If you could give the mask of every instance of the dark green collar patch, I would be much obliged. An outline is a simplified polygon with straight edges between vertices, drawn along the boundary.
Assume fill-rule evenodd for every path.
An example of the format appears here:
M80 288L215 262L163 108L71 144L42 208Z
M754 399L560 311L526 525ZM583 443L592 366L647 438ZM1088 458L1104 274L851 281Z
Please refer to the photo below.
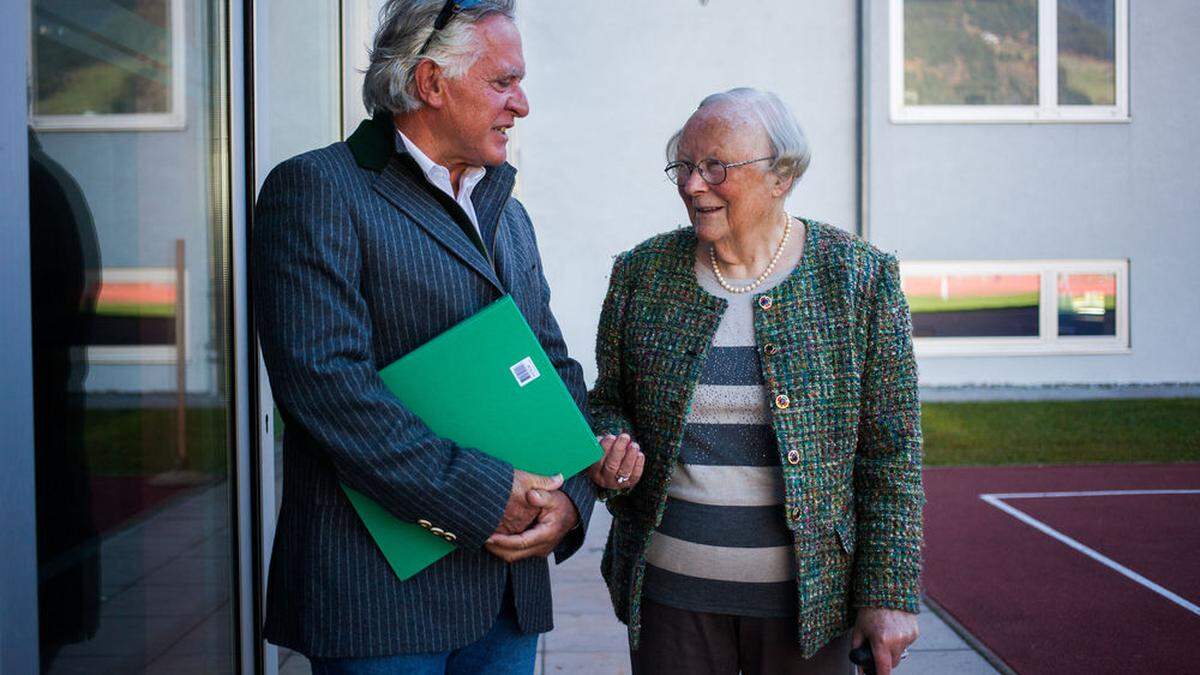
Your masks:
M376 114L372 119L364 120L346 141L357 163L364 168L379 172L383 170L396 152L396 142L395 129L391 114L385 111Z

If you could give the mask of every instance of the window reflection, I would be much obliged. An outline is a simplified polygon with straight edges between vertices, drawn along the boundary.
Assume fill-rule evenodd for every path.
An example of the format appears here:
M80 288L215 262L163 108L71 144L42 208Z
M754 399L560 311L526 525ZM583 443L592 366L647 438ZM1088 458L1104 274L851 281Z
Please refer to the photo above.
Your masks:
M1114 105L1116 100L1115 81L1115 0L1057 0L1058 26L1058 100L1061 105Z
M1058 335L1063 336L1116 336L1116 274L1059 274L1058 279Z
M904 275L902 285L911 308L914 337L1037 337L1039 333L1039 304L1040 276L1036 274L1013 274L1009 275Z
M906 105L1036 105L1038 100L1038 0L993 0L986 2L963 0L906 0L903 4L904 36L904 92Z

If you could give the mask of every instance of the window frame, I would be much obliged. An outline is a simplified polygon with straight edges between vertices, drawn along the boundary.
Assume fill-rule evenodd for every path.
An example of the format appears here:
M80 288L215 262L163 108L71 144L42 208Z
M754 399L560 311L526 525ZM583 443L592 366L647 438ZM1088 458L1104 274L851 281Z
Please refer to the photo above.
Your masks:
M901 276L974 275L1039 275L1039 333L1036 337L913 337L914 351L920 357L1128 354L1132 352L1129 330L1129 261L1125 259L1050 259L1044 260L927 260L900 262ZM1115 336L1058 336L1058 278L1060 274L1112 274L1116 279L1115 316Z
M1129 0L1115 0L1114 52L1115 104L1110 106L1098 105L1063 105L1058 103L1058 31L1057 0L1038 0L1038 105L945 105L911 106L904 103L904 0L889 0L889 33L890 116L892 122L900 124L947 123L1127 123L1131 121L1129 106Z

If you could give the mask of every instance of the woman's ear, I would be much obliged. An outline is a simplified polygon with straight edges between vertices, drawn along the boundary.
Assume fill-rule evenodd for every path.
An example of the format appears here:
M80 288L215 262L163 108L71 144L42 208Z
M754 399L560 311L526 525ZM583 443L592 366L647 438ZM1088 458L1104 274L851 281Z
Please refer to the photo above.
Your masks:
M794 176L783 177L776 173L772 172L772 188L771 193L774 198L782 197L788 194L795 180Z
M416 96L426 105L434 109L441 109L445 104L445 83L441 67L429 59L422 59L414 69L413 80Z

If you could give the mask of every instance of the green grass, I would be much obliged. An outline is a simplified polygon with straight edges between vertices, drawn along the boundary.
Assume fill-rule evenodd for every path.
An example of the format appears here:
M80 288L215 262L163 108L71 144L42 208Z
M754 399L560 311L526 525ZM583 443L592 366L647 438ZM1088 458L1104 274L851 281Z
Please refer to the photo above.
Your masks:
M86 414L84 437L90 472L99 475L150 475L176 468L176 425L174 408L156 409L89 409ZM183 468L202 472L225 473L228 441L225 410L218 408L192 408L187 410L187 461Z
M922 417L926 466L1066 463L1200 461L1200 399L1175 399L951 403L924 403ZM173 409L143 409L121 410L93 409L87 412L85 438L90 471L97 475L151 475L175 468L175 413ZM184 468L223 475L227 466L227 435L225 410L219 408L192 408L188 410L188 460Z
M923 295L911 295L908 299L911 313L927 313L991 309L1024 308L1024 307L1035 308L1039 305L1039 294L1034 292L1005 295L956 297L943 300L939 296Z
M1200 461L1200 399L1119 400L947 403L924 403L922 419L925 441L925 462L928 466L1063 463Z
M96 305L95 314L106 316L118 316L136 318L171 318L175 316L175 304L140 303L130 302L104 302Z

